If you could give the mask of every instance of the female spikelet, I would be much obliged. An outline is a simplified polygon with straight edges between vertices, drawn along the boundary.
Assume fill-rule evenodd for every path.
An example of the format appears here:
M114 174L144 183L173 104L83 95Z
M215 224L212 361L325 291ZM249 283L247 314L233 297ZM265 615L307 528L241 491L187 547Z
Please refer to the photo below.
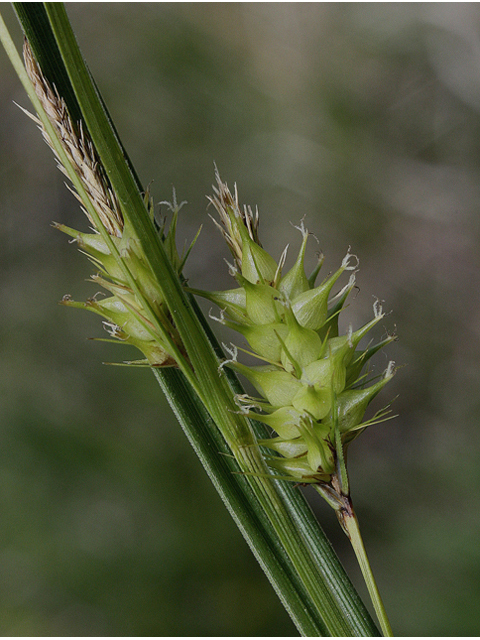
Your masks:
M217 185L210 200L220 216L220 223L216 222L228 244L234 259L229 268L239 286L235 289L219 292L194 292L216 303L221 309L220 321L244 336L253 352L265 364L249 367L237 360L238 348L229 349L230 358L223 363L247 378L262 397L239 396L237 400L242 410L252 418L269 426L276 435L259 443L275 453L268 457L268 463L278 476L298 482L329 486L335 477L346 446L369 425L386 417L385 409L366 422L362 419L369 403L393 376L393 363L389 364L381 379L367 384L361 371L374 353L394 339L392 335L365 349L358 349L359 342L385 316L379 302L374 303L374 318L358 330L339 335L338 317L355 282L355 274L351 273L348 283L332 298L331 291L343 272L353 272L359 264L356 257L348 252L339 268L319 285L315 283L323 261L323 255L309 278L304 272L304 259L309 235L302 222L298 229L302 236L302 243L293 267L284 274L285 250L278 264L262 247L258 239L258 213L246 207L240 208L236 188L233 195L217 174Z

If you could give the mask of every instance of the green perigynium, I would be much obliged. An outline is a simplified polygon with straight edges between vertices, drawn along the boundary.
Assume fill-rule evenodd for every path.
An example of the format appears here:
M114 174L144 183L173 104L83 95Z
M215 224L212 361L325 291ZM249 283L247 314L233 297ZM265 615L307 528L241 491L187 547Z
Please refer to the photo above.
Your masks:
M82 208L92 226L92 233L83 233L58 223L53 226L72 237L81 251L87 255L98 272L90 279L110 293L108 297L97 294L85 302L74 302L69 295L63 297L62 304L69 306L87 309L105 318L104 327L115 341L135 346L145 355L145 359L128 364L146 364L157 367L176 366L179 357L187 358L181 341L164 299L157 277L151 270L139 240L128 221L124 220L118 200L82 122L74 123L63 100L43 75L26 40L24 48L25 66L37 94L51 123L55 129L70 162L80 180L96 215L96 220L87 209L83 201L75 190L70 189L82 204ZM159 229L169 260L179 275L193 243L183 257L179 256L174 242L178 215L182 205L177 205L174 192L173 204L169 205L173 213L173 218L167 231L165 221ZM145 196L145 209L153 222L154 209L152 200L147 192ZM37 122L47 143L56 152L49 136L39 120L27 112L30 117ZM68 172L57 155L59 169L68 177Z
M237 191L233 196L217 174L217 186L211 199L220 217L220 227L235 261L228 267L240 287L222 292L196 292L218 305L221 309L220 322L237 331L246 339L254 355L264 362L257 366L248 366L238 361L238 348L228 349L230 358L223 363L248 379L261 397L237 396L239 409L253 419L267 424L275 433L271 438L261 440L260 444L272 453L267 456L268 464L278 477L302 483L329 487L337 476L346 446L369 425L384 420L388 410L379 411L372 419L364 421L364 414L370 402L395 374L392 361L379 379L368 382L363 371L370 358L382 347L395 339L393 335L365 348L359 348L359 343L384 316L380 302L374 302L372 320L354 332L350 327L345 335L339 335L339 315L355 283L355 274L351 273L349 281L336 295L332 295L333 287L344 272L354 272L359 264L357 258L348 252L338 269L317 286L315 282L323 260L323 255L309 278L305 273L304 260L309 233L302 222L298 228L302 237L300 250L292 268L283 274L286 249L278 264L261 246L258 239L258 212L254 215L249 207L239 208Z

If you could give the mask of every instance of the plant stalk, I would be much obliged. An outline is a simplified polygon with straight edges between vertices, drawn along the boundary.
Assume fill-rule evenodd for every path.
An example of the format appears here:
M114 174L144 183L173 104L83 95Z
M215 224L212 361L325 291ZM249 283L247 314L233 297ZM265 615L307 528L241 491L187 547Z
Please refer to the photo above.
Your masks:
M385 637L392 637L393 634L389 620L370 564L360 531L358 519L354 510L350 496L344 496L343 505L336 513L342 527L349 539L351 543L358 562L382 631Z

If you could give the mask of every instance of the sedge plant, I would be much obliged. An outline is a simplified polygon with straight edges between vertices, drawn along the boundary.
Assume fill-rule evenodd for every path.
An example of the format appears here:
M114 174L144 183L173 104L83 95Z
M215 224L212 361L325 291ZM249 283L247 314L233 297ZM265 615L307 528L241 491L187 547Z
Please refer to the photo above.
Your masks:
M56 222L54 226L69 236L95 267L92 281L107 292L106 297L94 296L85 302L74 301L68 294L61 302L66 306L86 309L102 317L109 341L136 346L143 358L122 364L150 367L162 387L181 425L224 502L302 635L377 636L377 629L297 487L310 484L332 506L357 555L383 635L393 635L367 557L352 504L346 464L347 448L367 427L388 418L388 407L365 421L365 408L395 374L392 362L380 378L369 380L365 371L372 356L394 339L393 335L360 349L359 343L385 315L376 301L372 320L363 327L340 334L338 317L354 285L357 258L348 252L337 271L317 285L322 259L309 277L305 274L304 261L309 233L300 223L301 247L292 269L285 270L286 251L277 263L261 246L258 235L258 213L239 205L237 190L233 195L218 173L211 201L219 216L218 225L234 257L229 269L238 286L228 291L209 292L189 289L182 274L195 240L181 256L177 251L176 234L180 207L173 198L170 224L156 222L153 201L148 191L143 189L78 48L62 3L15 3L16 10L26 35L23 64L1 19L0 38L32 102L36 115L30 114L52 150L88 220L91 229L82 232ZM194 301L197 294L219 305L219 321L239 332L261 364L249 367L238 360L238 347L227 348L226 358ZM245 394L234 374L238 373L254 385L260 397ZM351 274L347 284L334 293L334 286L345 271Z

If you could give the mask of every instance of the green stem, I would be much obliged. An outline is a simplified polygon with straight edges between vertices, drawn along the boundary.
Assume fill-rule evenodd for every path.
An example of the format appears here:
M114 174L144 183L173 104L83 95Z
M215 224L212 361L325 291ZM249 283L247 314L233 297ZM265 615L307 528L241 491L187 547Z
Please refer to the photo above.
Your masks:
M358 520L351 504L351 502L348 498L349 506L348 510L344 510L342 514L342 519L344 528L350 540L359 564L383 633L385 637L392 637L393 633L387 616L385 608L376 583L366 551L360 531Z

